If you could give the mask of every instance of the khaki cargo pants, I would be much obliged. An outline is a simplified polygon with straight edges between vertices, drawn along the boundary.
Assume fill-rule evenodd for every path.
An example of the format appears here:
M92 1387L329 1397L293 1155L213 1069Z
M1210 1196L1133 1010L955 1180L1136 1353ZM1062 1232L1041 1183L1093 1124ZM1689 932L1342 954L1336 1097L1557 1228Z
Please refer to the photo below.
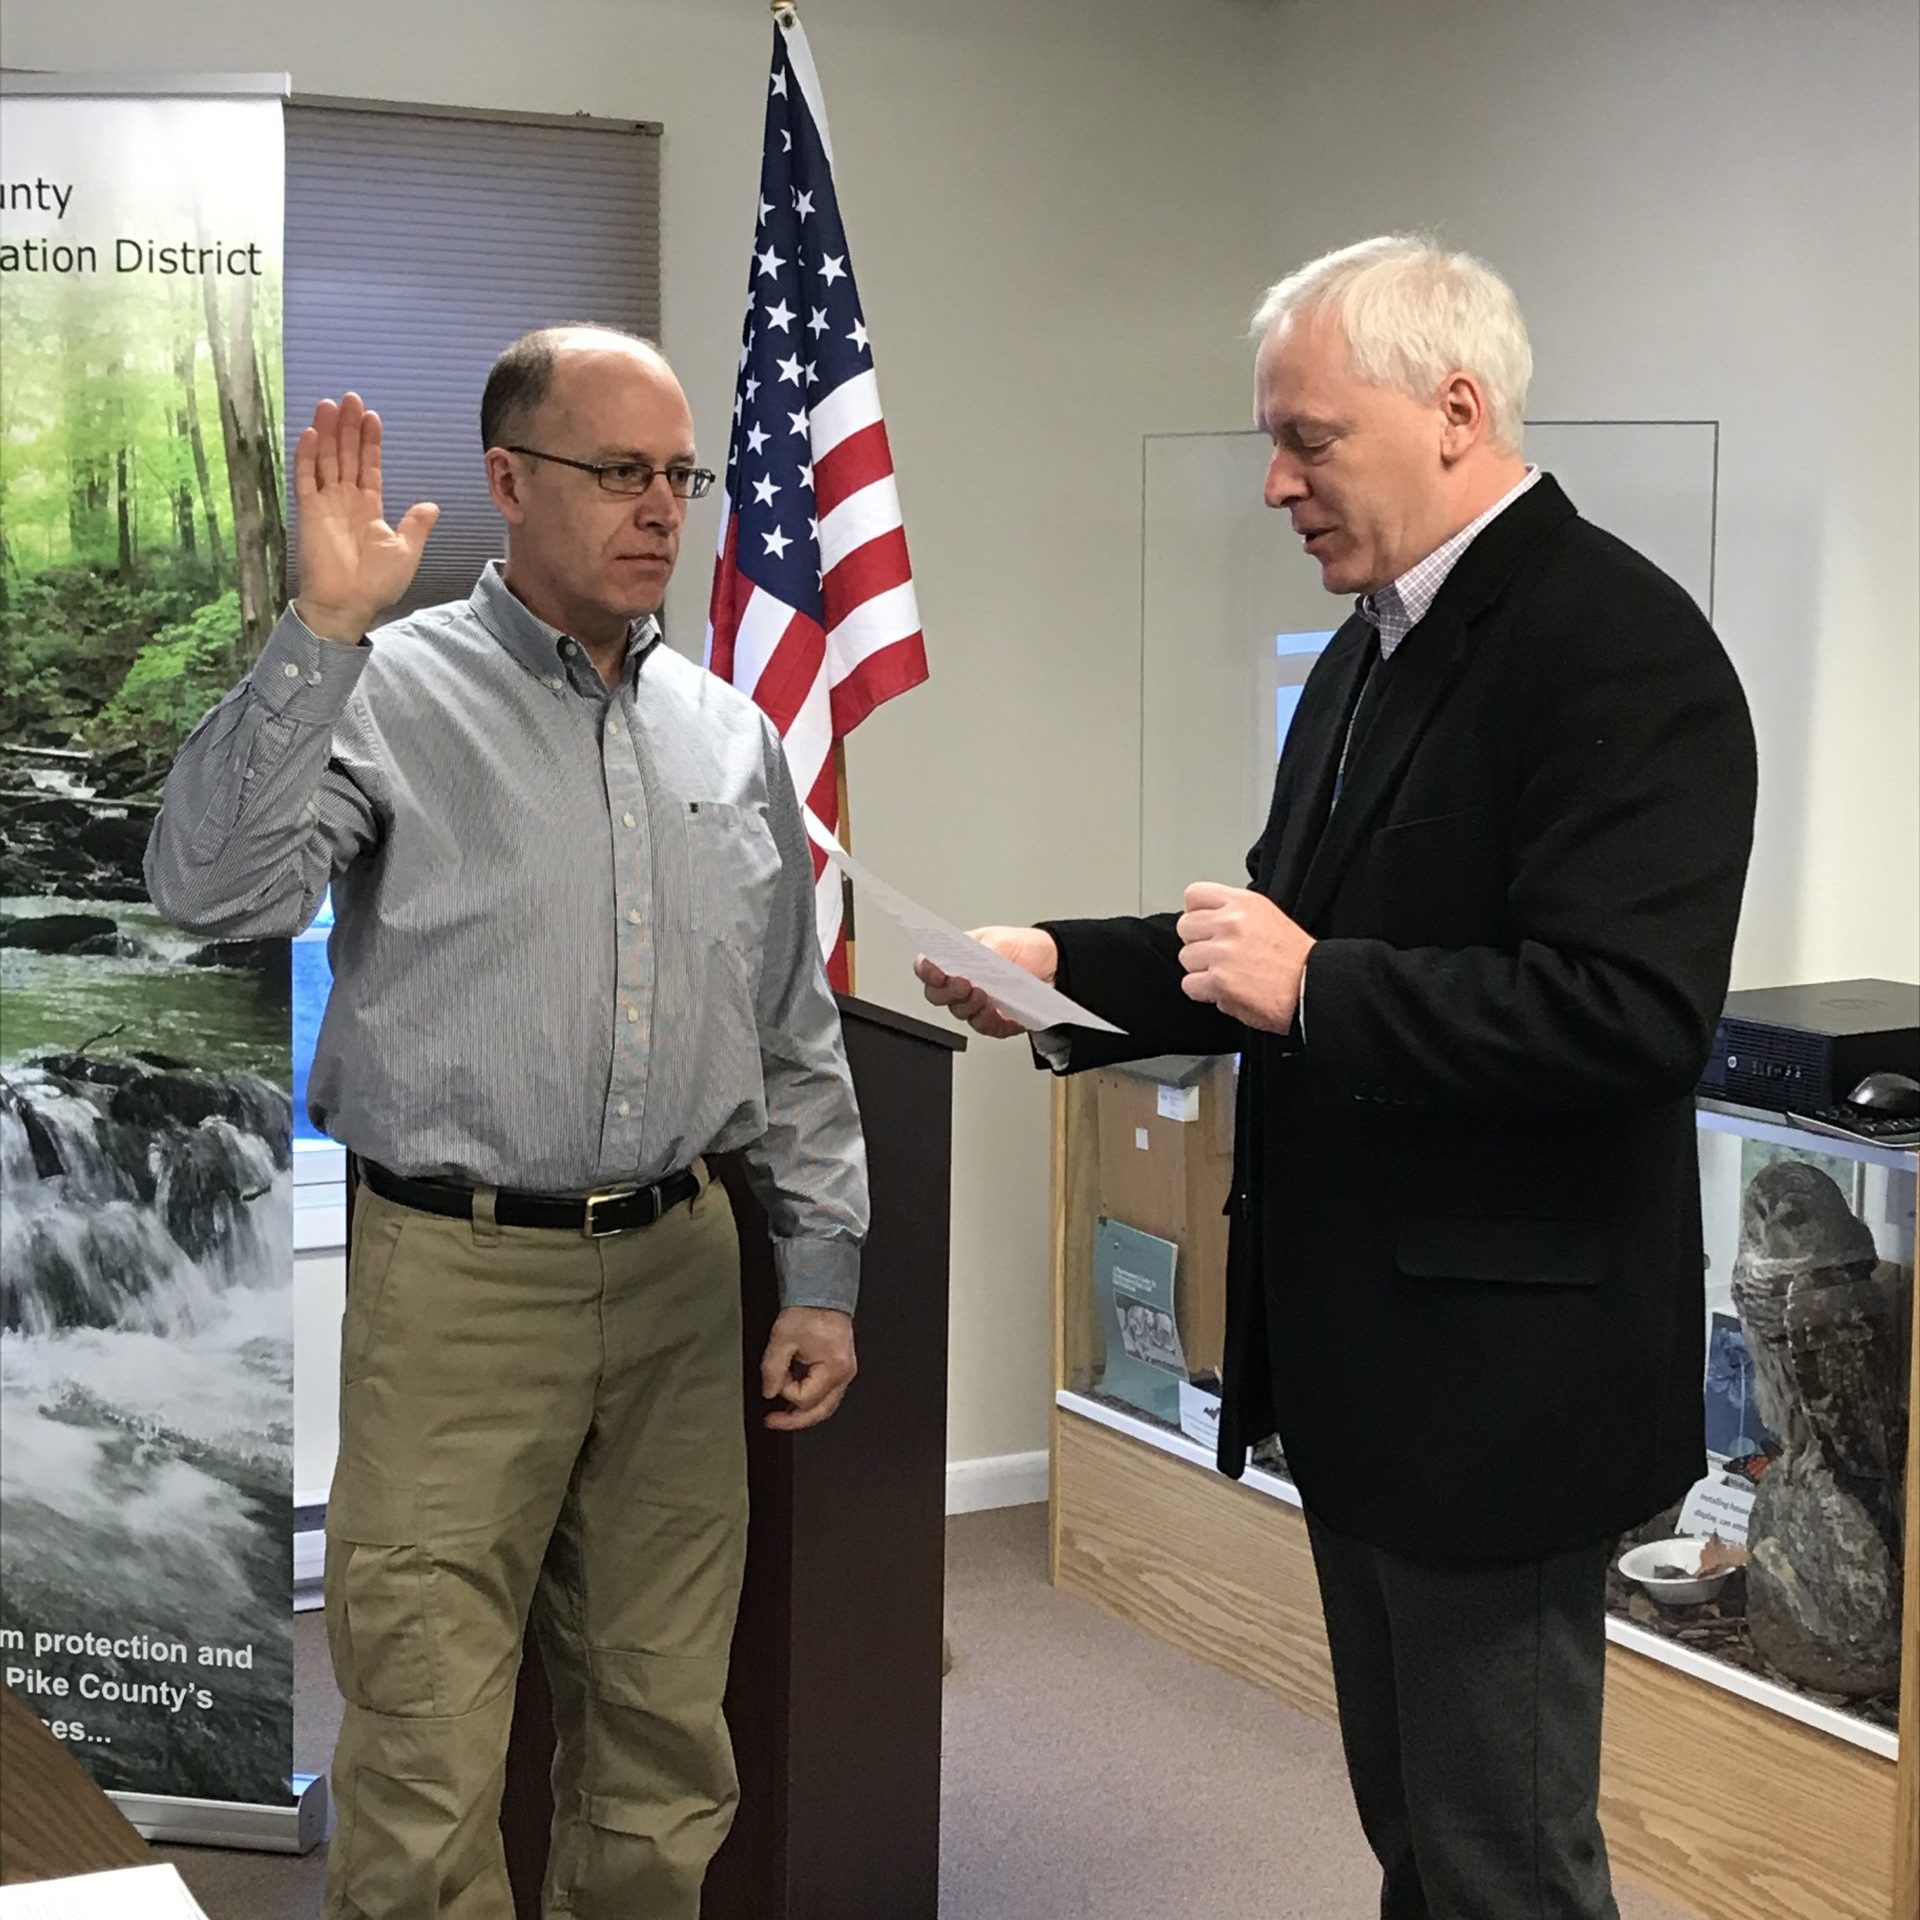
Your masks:
M557 1736L554 1837L543 1911L580 1920L696 1920L704 1870L731 1824L738 1788L721 1708L745 1551L746 1503L737 1239L726 1193L703 1182L701 1193L647 1230L603 1238L437 1217L358 1192L343 1333L340 1451L327 1514L326 1615L335 1675L347 1706L331 1775L337 1813L324 1908L329 1920L512 1920L498 1814L518 1664L530 1608L551 1680Z

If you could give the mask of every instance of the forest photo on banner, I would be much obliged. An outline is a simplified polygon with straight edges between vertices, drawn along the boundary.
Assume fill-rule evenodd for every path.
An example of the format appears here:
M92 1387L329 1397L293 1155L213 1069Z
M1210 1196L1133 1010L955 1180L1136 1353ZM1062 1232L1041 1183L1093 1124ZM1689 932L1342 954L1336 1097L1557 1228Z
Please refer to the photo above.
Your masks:
M0 1668L106 1789L271 1805L291 1799L292 1197L287 942L225 943L178 934L147 905L141 859L169 763L193 725L249 667L273 621L283 570L281 284L284 156L278 97L46 93L44 84L0 98L0 1080Z

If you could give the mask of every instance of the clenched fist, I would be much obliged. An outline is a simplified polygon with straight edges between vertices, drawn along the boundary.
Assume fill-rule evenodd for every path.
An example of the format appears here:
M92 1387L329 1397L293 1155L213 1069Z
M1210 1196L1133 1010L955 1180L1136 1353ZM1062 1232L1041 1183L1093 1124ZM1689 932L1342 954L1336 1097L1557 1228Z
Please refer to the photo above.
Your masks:
M1246 1026L1286 1033L1296 1018L1305 964L1315 940L1263 894L1202 881L1186 888L1185 911L1177 923L1181 963L1187 974L1181 986L1189 998L1216 1006Z
M777 1431L796 1432L822 1423L836 1412L857 1372L852 1318L849 1314L825 1308L786 1308L775 1321L762 1362L762 1392L767 1401L777 1404L763 1416L766 1426Z

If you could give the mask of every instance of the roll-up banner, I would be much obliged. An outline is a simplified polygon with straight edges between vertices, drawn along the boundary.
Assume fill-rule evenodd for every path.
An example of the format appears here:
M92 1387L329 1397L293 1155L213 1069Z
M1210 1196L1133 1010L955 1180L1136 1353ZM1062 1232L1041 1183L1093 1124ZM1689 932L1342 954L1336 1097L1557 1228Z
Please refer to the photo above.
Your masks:
M274 77L150 82L8 77L0 101L0 1662L6 1681L149 1833L291 1847L307 1839L291 1760L292 1228L289 961L287 942L221 943L176 932L146 902L141 859L168 766L188 731L255 658L273 622L284 560L281 284L285 81Z

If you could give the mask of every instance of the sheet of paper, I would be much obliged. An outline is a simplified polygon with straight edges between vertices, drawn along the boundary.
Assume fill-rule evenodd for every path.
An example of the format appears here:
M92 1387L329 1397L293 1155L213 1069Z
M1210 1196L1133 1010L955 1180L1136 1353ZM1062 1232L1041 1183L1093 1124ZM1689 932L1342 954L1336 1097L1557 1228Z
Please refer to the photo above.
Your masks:
M1124 1031L1097 1016L892 887L835 842L809 814L808 827L816 841L863 893L900 925L921 954L946 973L968 980L985 992L1008 1017L1031 1031L1066 1024L1114 1034Z
M1725 1474L1713 1472L1696 1484L1685 1500L1676 1530L1682 1534L1702 1536L1715 1532L1728 1545L1747 1545L1756 1489Z
M0 1886L0 1920L209 1920L172 1864L159 1864L99 1872L51 1881Z

